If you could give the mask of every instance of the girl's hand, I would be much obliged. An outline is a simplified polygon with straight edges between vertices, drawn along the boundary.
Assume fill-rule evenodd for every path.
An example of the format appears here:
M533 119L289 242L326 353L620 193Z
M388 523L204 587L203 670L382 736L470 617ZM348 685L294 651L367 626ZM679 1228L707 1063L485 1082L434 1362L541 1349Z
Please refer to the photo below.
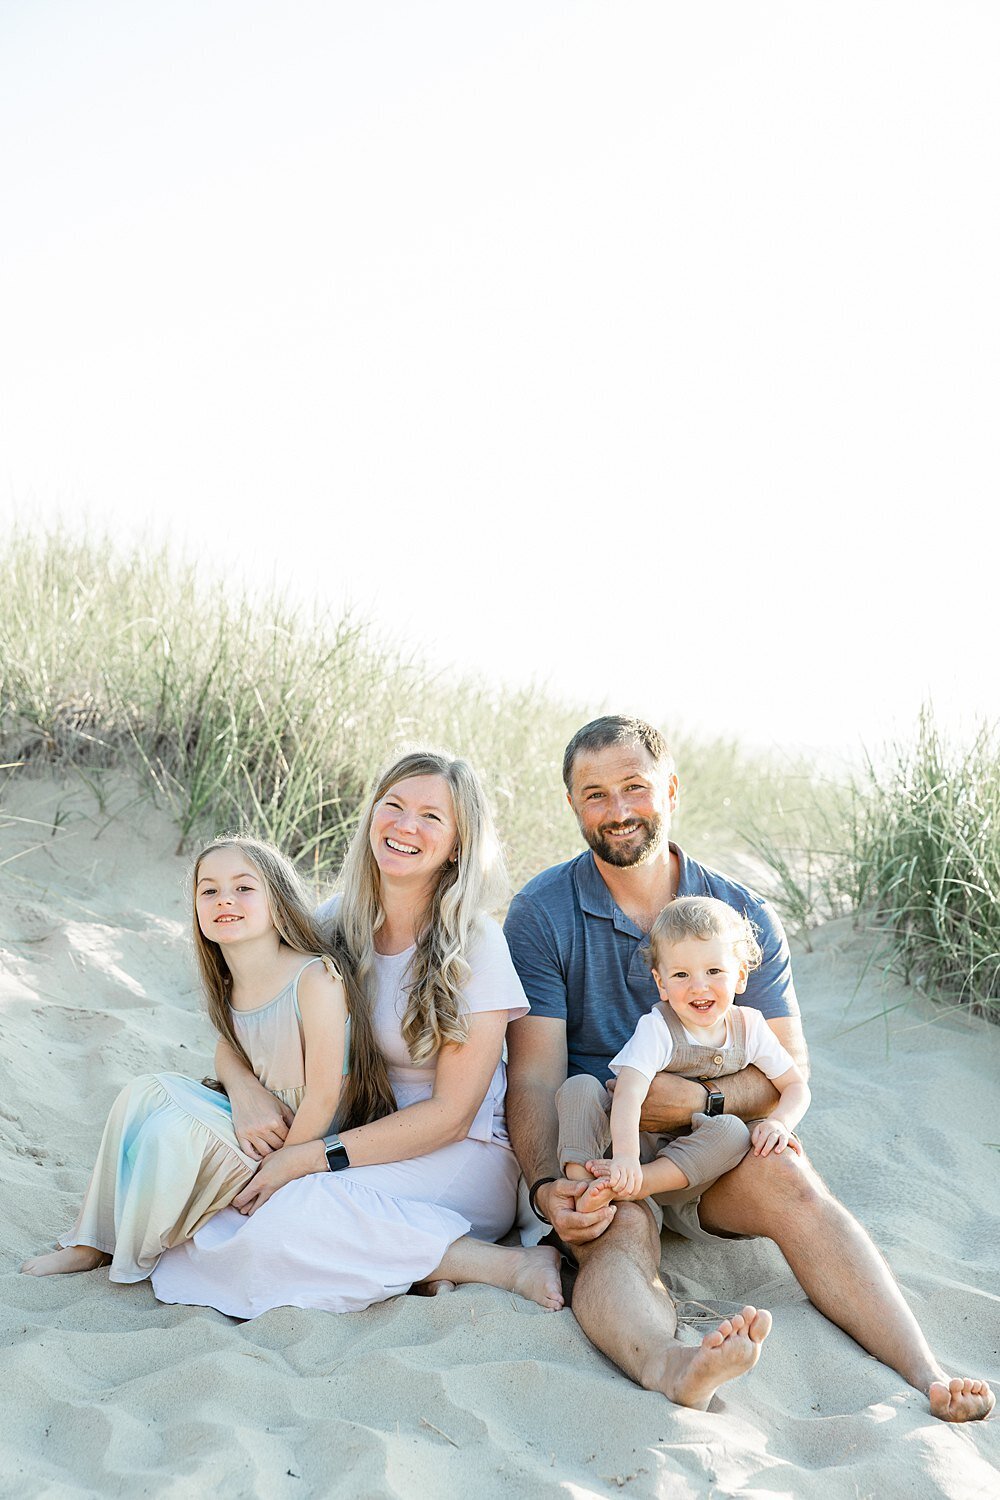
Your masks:
M766 1119L757 1123L753 1130L751 1138L755 1156L766 1156L773 1150L776 1155L782 1153L789 1144L792 1133L789 1127L780 1121L773 1119ZM794 1149L800 1149L796 1144Z
M232 1206L244 1215L250 1216L277 1191L291 1181L314 1172L325 1169L325 1159L321 1168L317 1162L322 1158L322 1142L310 1142L302 1145L287 1147L274 1151L264 1160L251 1180L233 1200Z
M229 1094L233 1115L234 1130L241 1149L250 1157L260 1160L281 1148L294 1117L293 1112L258 1082L248 1075L246 1080L231 1084Z

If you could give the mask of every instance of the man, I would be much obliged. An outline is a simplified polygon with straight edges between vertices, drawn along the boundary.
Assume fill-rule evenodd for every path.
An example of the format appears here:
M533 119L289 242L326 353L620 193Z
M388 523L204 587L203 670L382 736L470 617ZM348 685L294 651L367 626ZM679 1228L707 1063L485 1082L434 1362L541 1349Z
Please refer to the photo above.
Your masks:
M576 1203L588 1185L563 1179L558 1165L555 1093L570 1073L591 1072L605 1081L609 1062L656 999L655 986L639 952L659 910L676 895L709 894L744 909L758 927L765 960L741 1000L756 1007L805 1075L809 1068L784 935L773 911L753 893L689 859L666 838L679 787L666 744L657 730L639 720L608 716L582 727L568 744L563 767L567 796L590 850L530 880L511 905L505 932L533 1013L508 1028L508 1127L537 1212L579 1263L572 1309L587 1336L632 1379L682 1405L705 1409L719 1385L753 1367L770 1326L770 1316L749 1306L694 1348L677 1342L674 1305L659 1276L660 1234L648 1203L615 1203L596 1213L580 1213ZM775 1240L812 1303L866 1349L928 1395L933 1414L947 1421L985 1418L995 1401L985 1381L949 1379L936 1361L882 1257L863 1229L829 1192L803 1155L788 1150L763 1157L750 1154L693 1203L663 1210L666 1225L687 1236L762 1235ZM644 1131L684 1130L716 1090L724 1095L722 1110L749 1120L767 1115L777 1095L763 1074L752 1067L706 1084L661 1073L650 1087L641 1122Z

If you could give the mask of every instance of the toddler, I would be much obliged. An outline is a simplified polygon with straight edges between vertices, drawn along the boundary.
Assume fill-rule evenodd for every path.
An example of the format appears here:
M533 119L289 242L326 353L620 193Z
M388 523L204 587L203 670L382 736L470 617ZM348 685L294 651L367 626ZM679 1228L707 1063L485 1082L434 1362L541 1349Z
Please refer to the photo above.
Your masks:
M735 996L745 991L749 972L760 964L761 954L750 920L722 901L706 897L681 897L666 905L652 926L647 953L661 1000L639 1022L632 1037L609 1065L616 1079L612 1101L597 1079L585 1074L567 1080L557 1095L560 1165L568 1178L594 1183L577 1205L581 1212L595 1211L608 1203L668 1193L673 1204L698 1198L714 1181L737 1165L751 1147L757 1155L783 1152L810 1102L810 1092L802 1074L757 1009L734 1005ZM705 1084L707 1106L717 1107L711 1080L740 1071L751 1063L767 1076L781 1096L769 1116L749 1129L739 1117L720 1114L695 1113L690 1131L653 1136L639 1132L640 1111L653 1078L661 1071L679 1073Z

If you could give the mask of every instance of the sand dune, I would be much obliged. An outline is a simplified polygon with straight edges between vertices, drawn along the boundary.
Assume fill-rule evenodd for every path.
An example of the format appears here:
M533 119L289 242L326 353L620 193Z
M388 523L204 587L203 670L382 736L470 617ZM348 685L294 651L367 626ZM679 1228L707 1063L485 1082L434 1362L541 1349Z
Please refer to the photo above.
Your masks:
M956 1430L931 1419L925 1398L868 1356L810 1307L774 1247L761 1241L706 1248L665 1238L664 1269L681 1303L688 1338L747 1301L772 1309L776 1325L757 1369L709 1413L683 1411L630 1385L583 1339L570 1312L554 1315L492 1288L469 1288L432 1301L404 1297L345 1318L284 1308L243 1326L210 1311L159 1306L148 1285L111 1286L105 1272L36 1281L16 1268L72 1222L108 1108L118 1088L133 1074L169 1068L201 1076L212 1053L187 951L186 862L172 855L177 833L166 817L132 800L126 783L109 779L104 815L88 792L50 780L18 780L5 790L0 859L0 1135L4 1156L0 1229L4 1419L0 1432L0 1495L321 1496L607 1495L857 1497L991 1496L1000 1493L1000 1421ZM1000 1381L1000 1029L931 1007L878 972L869 939L838 922L818 933L814 952L796 955L797 978L812 1050L814 1102L803 1131L808 1149L831 1186L873 1231L947 1366Z

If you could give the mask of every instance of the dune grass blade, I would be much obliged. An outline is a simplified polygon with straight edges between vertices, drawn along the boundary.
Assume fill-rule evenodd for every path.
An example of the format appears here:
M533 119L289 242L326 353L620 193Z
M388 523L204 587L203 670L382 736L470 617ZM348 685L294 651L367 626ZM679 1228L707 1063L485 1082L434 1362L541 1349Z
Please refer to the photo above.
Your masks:
M967 747L948 746L929 707L921 713L913 743L895 746L876 763L871 757L851 782L822 796L819 782L805 788L805 806L785 824L751 829L747 839L771 871L784 910L802 927L851 910L873 921L881 932L890 964L908 982L942 1000L1000 1014L1000 740L996 726L983 725Z
M338 868L369 779L380 762L405 742L439 745L465 755L483 772L495 806L515 888L540 869L578 853L582 843L561 782L562 750L573 731L602 707L570 705L538 687L499 687L434 671L355 620L292 604L281 596L243 594L228 581L208 581L165 549L123 551L104 537L18 531L8 540L0 566L0 758L23 765L20 775L45 766L83 776L100 799L107 770L126 769L171 813L177 824L179 852L218 832L246 827L286 849L320 883ZM767 831L798 796L806 770L742 752L734 742L682 739L674 745L684 788L678 835L695 856L728 867L742 858L741 873L753 880L755 866L736 829L751 813Z

